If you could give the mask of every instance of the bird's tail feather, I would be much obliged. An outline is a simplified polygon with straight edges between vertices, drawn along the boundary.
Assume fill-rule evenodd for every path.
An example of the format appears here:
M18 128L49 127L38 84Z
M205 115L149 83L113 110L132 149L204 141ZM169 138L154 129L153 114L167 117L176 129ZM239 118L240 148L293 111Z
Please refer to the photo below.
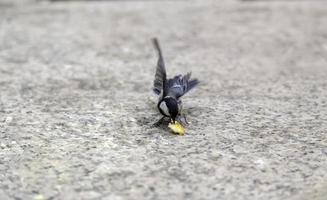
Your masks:
M193 80L189 80L187 86L187 91L188 91L197 86L200 82L199 83L198 79L191 79Z
M163 60L163 58L161 48L159 42L157 38L153 38L152 41L155 48L158 54L159 58L159 60Z

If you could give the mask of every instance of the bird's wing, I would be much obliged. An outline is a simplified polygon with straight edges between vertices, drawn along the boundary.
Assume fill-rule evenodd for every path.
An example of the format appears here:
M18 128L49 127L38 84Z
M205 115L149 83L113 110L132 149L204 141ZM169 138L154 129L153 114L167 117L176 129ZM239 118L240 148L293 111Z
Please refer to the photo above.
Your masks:
M154 46L158 54L158 60L156 70L154 83L153 90L158 96L163 90L163 96L167 95L166 94L166 72L165 65L161 50L158 40L155 38L154 37L153 42Z
M197 85L199 84L199 81L196 79L190 79L191 75L191 73L187 73L187 74L183 76L181 75L176 76L173 78L168 80L168 95L171 96L172 96L178 99L179 98L185 94Z

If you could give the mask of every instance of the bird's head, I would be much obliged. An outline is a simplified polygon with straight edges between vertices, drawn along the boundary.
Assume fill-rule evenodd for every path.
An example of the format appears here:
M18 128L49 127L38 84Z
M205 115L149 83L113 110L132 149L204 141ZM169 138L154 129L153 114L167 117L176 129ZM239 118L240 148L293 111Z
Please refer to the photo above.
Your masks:
M176 99L171 97L165 97L164 100L169 112L171 118L174 123L179 111L178 107L178 103Z

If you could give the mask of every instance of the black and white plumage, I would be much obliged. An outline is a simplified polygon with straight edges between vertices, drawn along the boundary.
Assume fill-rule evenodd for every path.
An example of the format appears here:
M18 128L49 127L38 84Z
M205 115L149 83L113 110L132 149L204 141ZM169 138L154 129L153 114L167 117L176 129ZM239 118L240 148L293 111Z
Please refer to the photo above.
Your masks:
M156 94L160 96L159 101L157 105L159 112L165 117L169 117L174 123L177 116L181 114L182 107L182 103L180 98L197 85L200 82L196 79L191 79L191 73L187 73L186 75L178 75L172 78L167 79L167 77L164 60L163 58L161 49L158 40L154 37L153 42L154 46L158 54L158 60L156 70L153 90Z

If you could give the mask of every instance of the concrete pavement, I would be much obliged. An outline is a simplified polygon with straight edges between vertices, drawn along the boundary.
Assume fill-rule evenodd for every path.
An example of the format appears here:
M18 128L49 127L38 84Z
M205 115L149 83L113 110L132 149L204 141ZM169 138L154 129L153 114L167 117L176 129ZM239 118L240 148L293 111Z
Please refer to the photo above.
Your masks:
M225 199L271 199L316 200L327 199L327 138L326 134L327 124L327 8L324 1L260 2L225 1L155 1L63 2L50 3L45 1L22 3L1 1L0 8L0 199ZM154 75L156 56L150 40L155 36L160 39L169 74L192 72L203 84L183 98L185 111L191 124L187 128L187 134L182 137L171 134L165 128L154 128L150 126L160 117L155 108L156 97L150 92Z

